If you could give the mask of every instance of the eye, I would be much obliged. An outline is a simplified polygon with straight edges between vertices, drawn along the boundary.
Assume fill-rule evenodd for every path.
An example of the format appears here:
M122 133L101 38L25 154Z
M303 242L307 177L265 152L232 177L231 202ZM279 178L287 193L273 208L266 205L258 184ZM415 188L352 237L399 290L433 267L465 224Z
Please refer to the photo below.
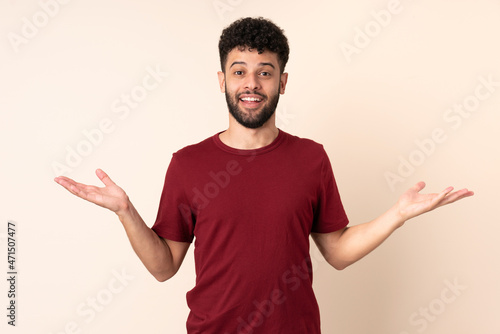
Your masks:
M243 75L243 71L235 71L234 74L238 76L241 75Z
M269 76L272 74L268 72L261 72L260 74L263 76Z

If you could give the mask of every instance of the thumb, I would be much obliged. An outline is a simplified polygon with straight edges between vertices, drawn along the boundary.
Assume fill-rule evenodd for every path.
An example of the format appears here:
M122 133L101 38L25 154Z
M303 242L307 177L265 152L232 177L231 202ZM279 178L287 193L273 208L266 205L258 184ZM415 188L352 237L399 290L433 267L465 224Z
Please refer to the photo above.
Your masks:
M103 170L99 169L97 169L96 172L96 174L98 177L106 186L115 185L115 184L110 178Z
M426 184L425 182L421 181L417 183L413 186L413 188L417 193L421 191L421 190L425 188Z

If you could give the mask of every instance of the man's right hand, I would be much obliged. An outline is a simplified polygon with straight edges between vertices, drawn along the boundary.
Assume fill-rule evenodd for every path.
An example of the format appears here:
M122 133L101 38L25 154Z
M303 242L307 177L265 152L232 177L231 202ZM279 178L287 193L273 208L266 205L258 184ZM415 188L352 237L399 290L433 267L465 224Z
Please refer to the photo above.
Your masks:
M103 170L97 169L96 174L105 186L101 188L94 186L79 183L67 177L61 176L55 178L54 181L61 185L74 195L105 208L109 209L117 214L125 229L128 237L134 250L151 274L159 281L164 281L175 275L183 261L190 244L189 242L178 242L161 238L150 228L145 223L130 201L125 191L115 184Z
M129 199L125 191L114 183L105 172L100 169L96 169L96 174L105 186L101 188L96 186L82 184L64 176L55 177L54 181L61 185L73 194L81 198L105 208L106 208L118 214L121 211L126 210L129 202Z

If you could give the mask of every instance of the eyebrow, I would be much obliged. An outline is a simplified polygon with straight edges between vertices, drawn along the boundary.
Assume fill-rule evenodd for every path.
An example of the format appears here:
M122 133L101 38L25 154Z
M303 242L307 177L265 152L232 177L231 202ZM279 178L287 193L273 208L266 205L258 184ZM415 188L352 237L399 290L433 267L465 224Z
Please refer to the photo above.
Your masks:
M262 66L269 66L275 69L275 67L272 63L266 62L262 62L257 65ZM230 68L235 65L247 65L247 63L242 61L236 61L231 64Z

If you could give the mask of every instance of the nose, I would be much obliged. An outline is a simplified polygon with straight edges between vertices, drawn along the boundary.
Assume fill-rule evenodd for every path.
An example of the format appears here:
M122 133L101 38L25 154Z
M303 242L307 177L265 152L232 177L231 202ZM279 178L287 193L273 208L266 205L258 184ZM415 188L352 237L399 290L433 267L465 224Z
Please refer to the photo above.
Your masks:
M261 88L260 82L257 74L252 73L247 75L245 83L245 89L252 90L257 90Z

